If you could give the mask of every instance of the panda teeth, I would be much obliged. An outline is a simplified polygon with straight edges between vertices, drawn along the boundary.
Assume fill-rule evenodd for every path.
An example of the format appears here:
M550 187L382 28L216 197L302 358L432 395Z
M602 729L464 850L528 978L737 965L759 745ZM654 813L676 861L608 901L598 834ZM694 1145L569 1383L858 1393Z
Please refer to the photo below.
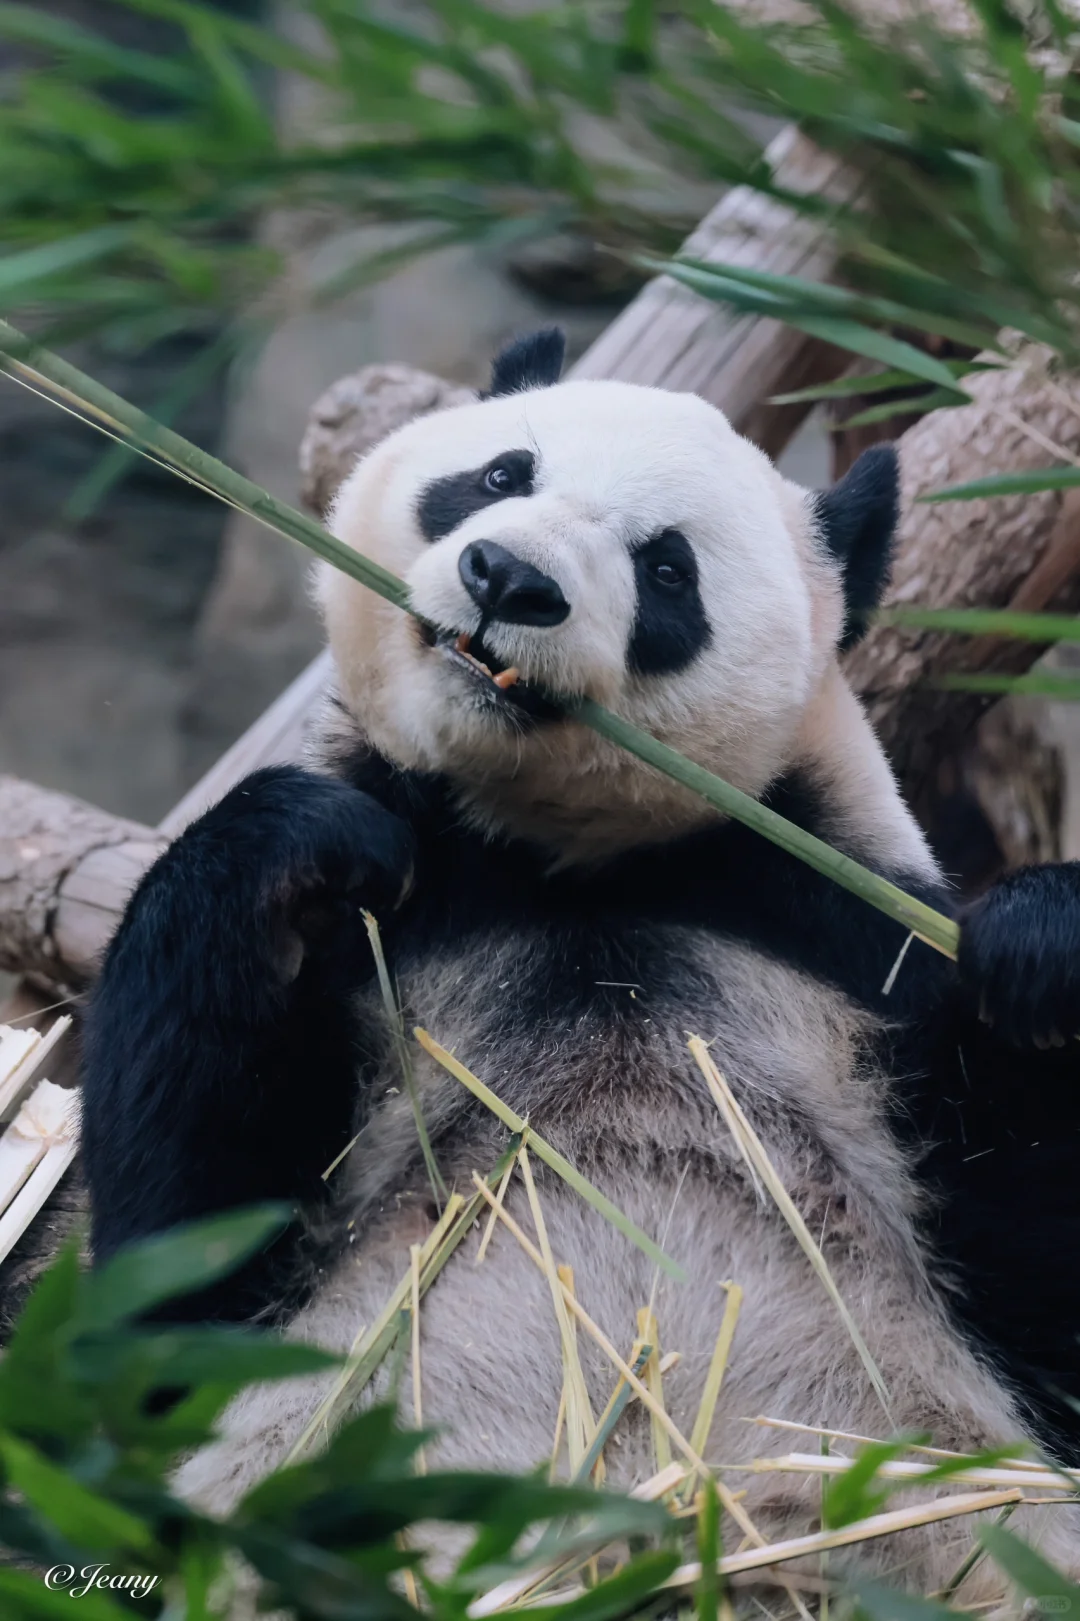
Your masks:
M470 652L472 633L462 632L453 639L453 649L504 692L516 684L520 678L520 672L516 666L509 667L496 673L485 663Z

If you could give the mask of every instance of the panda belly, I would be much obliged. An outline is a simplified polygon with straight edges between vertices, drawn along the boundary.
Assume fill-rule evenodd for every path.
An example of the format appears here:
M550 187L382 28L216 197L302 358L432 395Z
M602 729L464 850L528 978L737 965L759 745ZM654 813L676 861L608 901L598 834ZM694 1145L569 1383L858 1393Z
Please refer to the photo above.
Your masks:
M885 1080L873 1061L875 1025L841 995L737 943L670 928L654 944L674 970L662 986L625 978L584 1011L572 995L553 1001L545 939L522 932L412 966L400 981L405 1010L492 1086L681 1265L688 1281L674 1281L534 1159L540 1198L555 1259L572 1267L579 1301L625 1358L637 1333L636 1312L653 1303L663 1352L680 1354L664 1382L666 1408L684 1437L693 1428L731 1279L745 1291L738 1327L704 1460L734 1465L817 1443L746 1422L761 1415L870 1436L929 1429L938 1445L968 1452L1021 1438L1024 1424L1009 1397L955 1331L927 1277L914 1225L917 1193L884 1118ZM506 1229L498 1227L481 1265L479 1223L424 1297L420 1338L423 1423L442 1432L428 1452L429 1465L529 1469L552 1457L564 1365L548 1282ZM378 1315L410 1265L409 1248L430 1232L433 1214L399 1077L388 1060L370 1083L383 1100L353 1153L342 1218L358 1234L289 1329L290 1334L343 1353ZM185 1466L180 1489L219 1510L283 1459L310 1421L330 1382L323 1377L244 1393L227 1415L224 1439ZM834 1306L771 1200L761 1198L686 1048L687 1033L703 1035L815 1237L889 1390L887 1414ZM436 1064L417 1054L417 1071L439 1163L447 1182L467 1190L472 1171L490 1172L506 1136ZM814 1478L764 1474L728 1477L761 1534L770 1541L816 1529L820 1490ZM962 1522L946 1522L881 1545L880 1560L908 1560L906 1575L921 1592L941 1584L961 1558L971 1532ZM609 1481L628 1488L657 1472L649 1417L636 1402L627 1409L605 1454ZM618 1372L582 1329L576 1339L594 1416L604 1410ZM525 1189L515 1177L506 1207L527 1233L534 1229ZM1056 1556L1075 1568L1074 1545L1064 1515L1055 1522ZM873 1545L859 1555L860 1568L877 1568ZM542 1018L528 1000L539 985L544 995Z

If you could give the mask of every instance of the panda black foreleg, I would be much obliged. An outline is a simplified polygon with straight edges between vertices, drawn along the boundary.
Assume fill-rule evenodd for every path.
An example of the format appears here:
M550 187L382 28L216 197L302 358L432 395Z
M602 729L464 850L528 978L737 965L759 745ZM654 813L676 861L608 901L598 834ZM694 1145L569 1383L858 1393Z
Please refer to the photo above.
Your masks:
M935 1058L907 1101L915 1106L924 1147L923 1170L935 1196L928 1208L936 1250L946 1265L954 1309L1035 1412L1042 1435L1059 1454L1072 1460L1080 1444L1080 1307L1080 1040L1080 863L1025 868L1007 876L962 915L958 991L946 1010Z
M1080 1033L1080 862L1068 862L1022 868L1006 876L969 909L962 922L959 964L961 979L978 1000L980 1016L1014 1046L1056 1047Z
M307 1206L324 1196L323 1173L348 1139L356 1114L358 1037L351 995L374 971L360 908L384 914L400 900L410 880L414 843L407 825L368 796L343 783L282 766L251 775L177 839L139 884L109 950L88 1012L84 1048L83 1152L91 1198L93 1252L99 1261L131 1242L180 1223L267 1199ZM279 1300L292 1245L280 1242L214 1290L176 1306L172 1316L246 1320Z

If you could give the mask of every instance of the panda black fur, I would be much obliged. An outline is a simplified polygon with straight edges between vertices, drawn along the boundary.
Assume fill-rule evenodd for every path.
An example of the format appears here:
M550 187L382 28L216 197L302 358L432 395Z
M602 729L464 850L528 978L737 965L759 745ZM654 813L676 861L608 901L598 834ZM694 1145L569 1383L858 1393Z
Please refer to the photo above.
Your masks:
M896 460L878 448L824 496L797 490L703 401L611 383L558 383L560 340L544 333L499 357L490 397L407 426L370 454L341 489L333 530L409 580L419 624L327 568L318 585L338 674L315 773L285 766L256 772L186 831L142 881L107 956L86 1029L84 1140L97 1258L170 1224L268 1197L297 1201L304 1221L241 1275L178 1308L187 1317L291 1321L289 1332L343 1351L381 1308L434 1217L360 911L377 913L408 1024L424 1024L685 1264L690 1285L660 1281L656 1308L666 1347L683 1353L664 1390L675 1420L689 1431L722 1312L721 1280L742 1283L747 1301L706 1457L733 1464L791 1443L742 1421L758 1413L865 1434L931 1428L939 1445L969 1450L1029 1434L1065 1457L1080 1442L1080 1186L1075 1173L1080 1114L1080 869L1069 864L1013 874L964 921L960 971L916 941L885 992L905 931L824 878L562 716L545 693L588 693L945 911L951 897L836 661L883 590L897 508ZM465 1247L423 1307L424 1405L445 1460L529 1467L551 1450L561 1381L559 1344L545 1284L510 1240L497 1240L481 1268ZM762 1204L686 1049L688 1033L705 1037L823 1250L891 1390L886 1417L835 1311L775 1210ZM655 1284L651 1264L554 1178L542 1188L552 1246L607 1335L626 1346ZM183 1489L219 1507L282 1459L325 1389L313 1379L246 1393L229 1412L222 1441L184 1466ZM420 1056L417 1077L442 1174L460 1186L497 1159L501 1134L463 1089ZM768 1536L796 1535L815 1525L817 1487L752 1475L746 1506ZM941 1585L968 1533L948 1523L908 1535L906 1576L922 1590ZM651 1472L648 1424L629 1421L610 1460L623 1484ZM1080 1527L1059 1509L1043 1546L1080 1569ZM594 1407L610 1394L612 1371L582 1346ZM463 631L494 673L515 666L521 679L499 687L454 644ZM330 1192L321 1174L359 1130ZM982 1566L963 1596L974 1601L992 1577Z

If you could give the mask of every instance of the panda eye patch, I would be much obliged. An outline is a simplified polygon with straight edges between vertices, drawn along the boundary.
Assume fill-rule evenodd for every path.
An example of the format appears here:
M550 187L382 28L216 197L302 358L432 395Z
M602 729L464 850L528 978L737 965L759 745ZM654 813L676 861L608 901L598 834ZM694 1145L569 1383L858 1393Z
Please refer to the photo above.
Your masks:
M637 605L628 650L630 667L639 675L653 676L671 674L687 666L710 642L712 634L698 587L698 568L694 550L686 536L676 529L667 529L636 546L633 552Z
M532 495L536 470L536 459L531 451L514 449L501 454L483 466L451 474L434 480L422 489L416 508L418 525L425 539L433 543L450 534L469 517L502 499Z

